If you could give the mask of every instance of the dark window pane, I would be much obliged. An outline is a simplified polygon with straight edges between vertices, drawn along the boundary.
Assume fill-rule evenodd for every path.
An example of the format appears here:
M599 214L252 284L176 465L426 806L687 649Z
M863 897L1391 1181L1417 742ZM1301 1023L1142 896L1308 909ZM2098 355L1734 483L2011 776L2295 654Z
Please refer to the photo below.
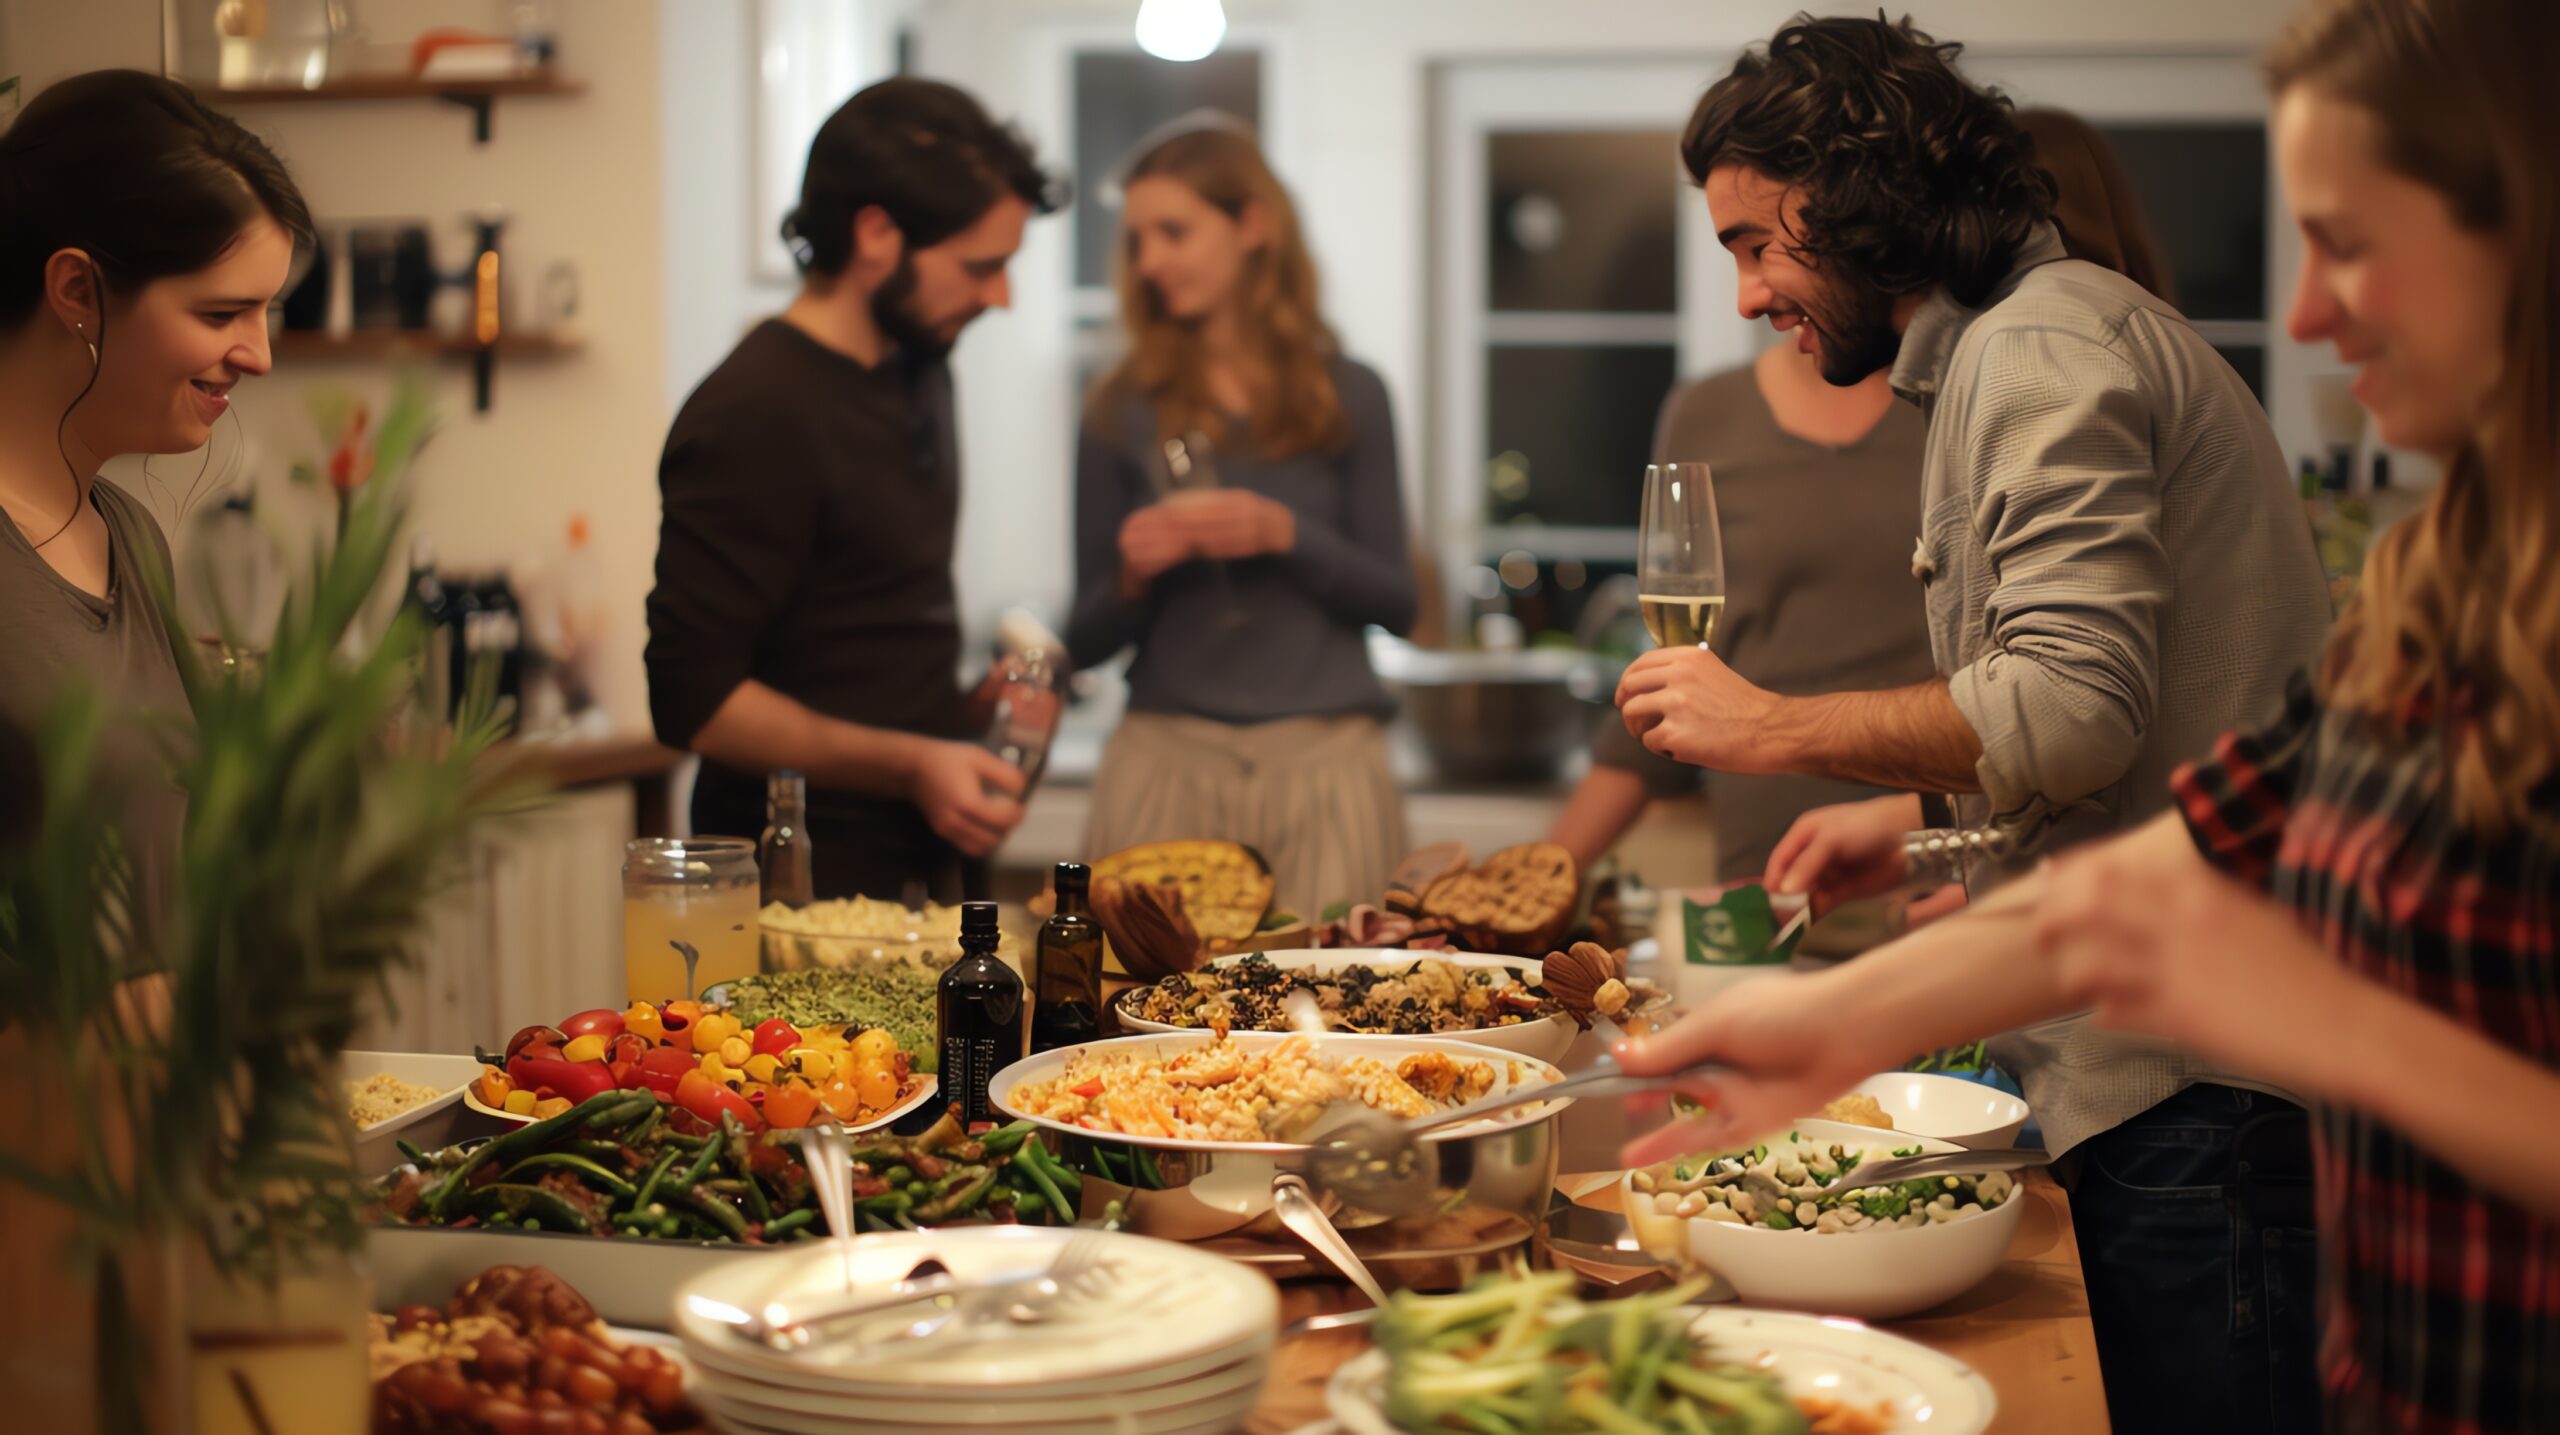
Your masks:
M1078 193L1069 215L1075 227L1075 282L1082 287L1111 283L1112 249L1119 220L1117 208L1102 202L1101 189L1135 144L1156 127L1199 108L1219 109L1259 128L1261 121L1261 68L1258 50L1224 48L1201 60L1185 63L1168 62L1137 52L1079 52L1074 58L1074 164Z
M1489 456L1486 513L1492 523L1535 522L1551 526L1633 528L1640 520L1642 487L1656 415L1676 373L1676 350L1669 346L1495 346L1488 349L1486 452Z
M1487 155L1491 209L1488 218L1489 307L1497 311L1585 311L1667 313L1677 310L1675 218L1680 196L1675 135L1667 133L1523 132L1490 134Z
M2191 318L2209 320L2257 320L2266 318L2267 166L2265 129L2257 124L2175 125L2102 125L2142 202L2176 283L2179 308Z
M2265 348L2259 345L2219 345L2216 351L2233 367L2262 405L2267 401L2264 386Z

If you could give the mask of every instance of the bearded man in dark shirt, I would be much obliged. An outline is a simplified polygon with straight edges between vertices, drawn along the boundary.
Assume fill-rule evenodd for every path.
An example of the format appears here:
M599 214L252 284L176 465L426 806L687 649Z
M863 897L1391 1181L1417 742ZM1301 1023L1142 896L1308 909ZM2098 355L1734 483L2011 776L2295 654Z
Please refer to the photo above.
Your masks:
M948 352L971 320L1010 301L1007 267L1031 218L1063 204L1063 185L1042 171L1026 142L954 87L902 76L861 90L826 122L812 143L800 201L782 228L805 282L789 309L755 327L689 397L673 424L660 465L663 516L645 659L658 736L703 757L691 807L695 832L753 836L763 825L766 775L781 768L806 774L817 895L898 897L916 883L942 901L980 892L986 858L1021 819L1022 774L974 741L986 704L959 686L961 633L951 567L961 494Z

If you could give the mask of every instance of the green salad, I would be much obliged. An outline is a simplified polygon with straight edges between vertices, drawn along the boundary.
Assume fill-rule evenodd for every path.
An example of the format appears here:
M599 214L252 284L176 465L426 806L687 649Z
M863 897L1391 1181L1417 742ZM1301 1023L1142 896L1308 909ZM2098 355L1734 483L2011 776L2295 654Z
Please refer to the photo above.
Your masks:
M1922 1177L1879 1185L1861 1185L1853 1175L1871 1153L1838 1143L1820 1144L1791 1131L1775 1147L1763 1142L1742 1151L1685 1158L1636 1171L1631 1182L1639 1199L1650 1199L1660 1214L1828 1234L1940 1224L1984 1214L2012 1198L2016 1181L2007 1172ZM1893 1157L1920 1155L1924 1147L1909 1145L1889 1149Z
M1567 1272L1514 1272L1481 1276L1462 1293L1432 1296L1403 1291L1392 1297L1371 1330L1389 1360L1384 1414L1399 1429L1508 1435L1673 1432L1683 1435L1806 1435L1809 1420L1771 1374L1710 1359L1683 1306L1704 1290L1703 1280L1607 1302L1587 1303L1572 1297L1576 1279Z

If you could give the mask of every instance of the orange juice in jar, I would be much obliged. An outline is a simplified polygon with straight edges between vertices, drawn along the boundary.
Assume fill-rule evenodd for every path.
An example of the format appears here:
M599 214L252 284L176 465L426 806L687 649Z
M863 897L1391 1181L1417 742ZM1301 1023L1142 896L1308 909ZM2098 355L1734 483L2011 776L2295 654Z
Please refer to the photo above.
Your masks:
M627 844L623 875L627 996L634 1003L697 997L707 987L760 971L759 878L752 842L742 838L704 837L680 839L643 839Z

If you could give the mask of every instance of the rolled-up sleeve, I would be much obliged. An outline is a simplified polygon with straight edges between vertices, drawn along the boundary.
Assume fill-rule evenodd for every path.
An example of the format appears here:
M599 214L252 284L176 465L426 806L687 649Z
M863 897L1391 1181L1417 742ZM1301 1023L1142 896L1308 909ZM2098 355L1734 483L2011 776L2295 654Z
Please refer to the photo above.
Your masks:
M789 436L751 425L679 422L661 461L662 523L654 586L646 602L648 636L644 656L653 726L661 742L687 748L730 694L751 676L759 637L789 600L813 554L820 500L813 457Z
M2160 489L2149 402L2132 367L2095 339L2039 328L1992 336L1963 434L1971 512L1996 581L1985 608L1991 649L1949 679L1953 700L1980 740L1979 782L1993 812L2007 818L2069 804L2114 784L2130 768L2153 721L2158 691L2158 631L2169 596L2170 569L2161 538Z
M1391 405L1383 383L1367 368L1350 364L1340 388L1352 435L1344 461L1346 477L1345 523L1340 532L1299 515L1294 546L1282 561L1286 572L1336 621L1353 628L1373 624L1400 635L1411 631L1419 604L1412 559L1408 544Z

